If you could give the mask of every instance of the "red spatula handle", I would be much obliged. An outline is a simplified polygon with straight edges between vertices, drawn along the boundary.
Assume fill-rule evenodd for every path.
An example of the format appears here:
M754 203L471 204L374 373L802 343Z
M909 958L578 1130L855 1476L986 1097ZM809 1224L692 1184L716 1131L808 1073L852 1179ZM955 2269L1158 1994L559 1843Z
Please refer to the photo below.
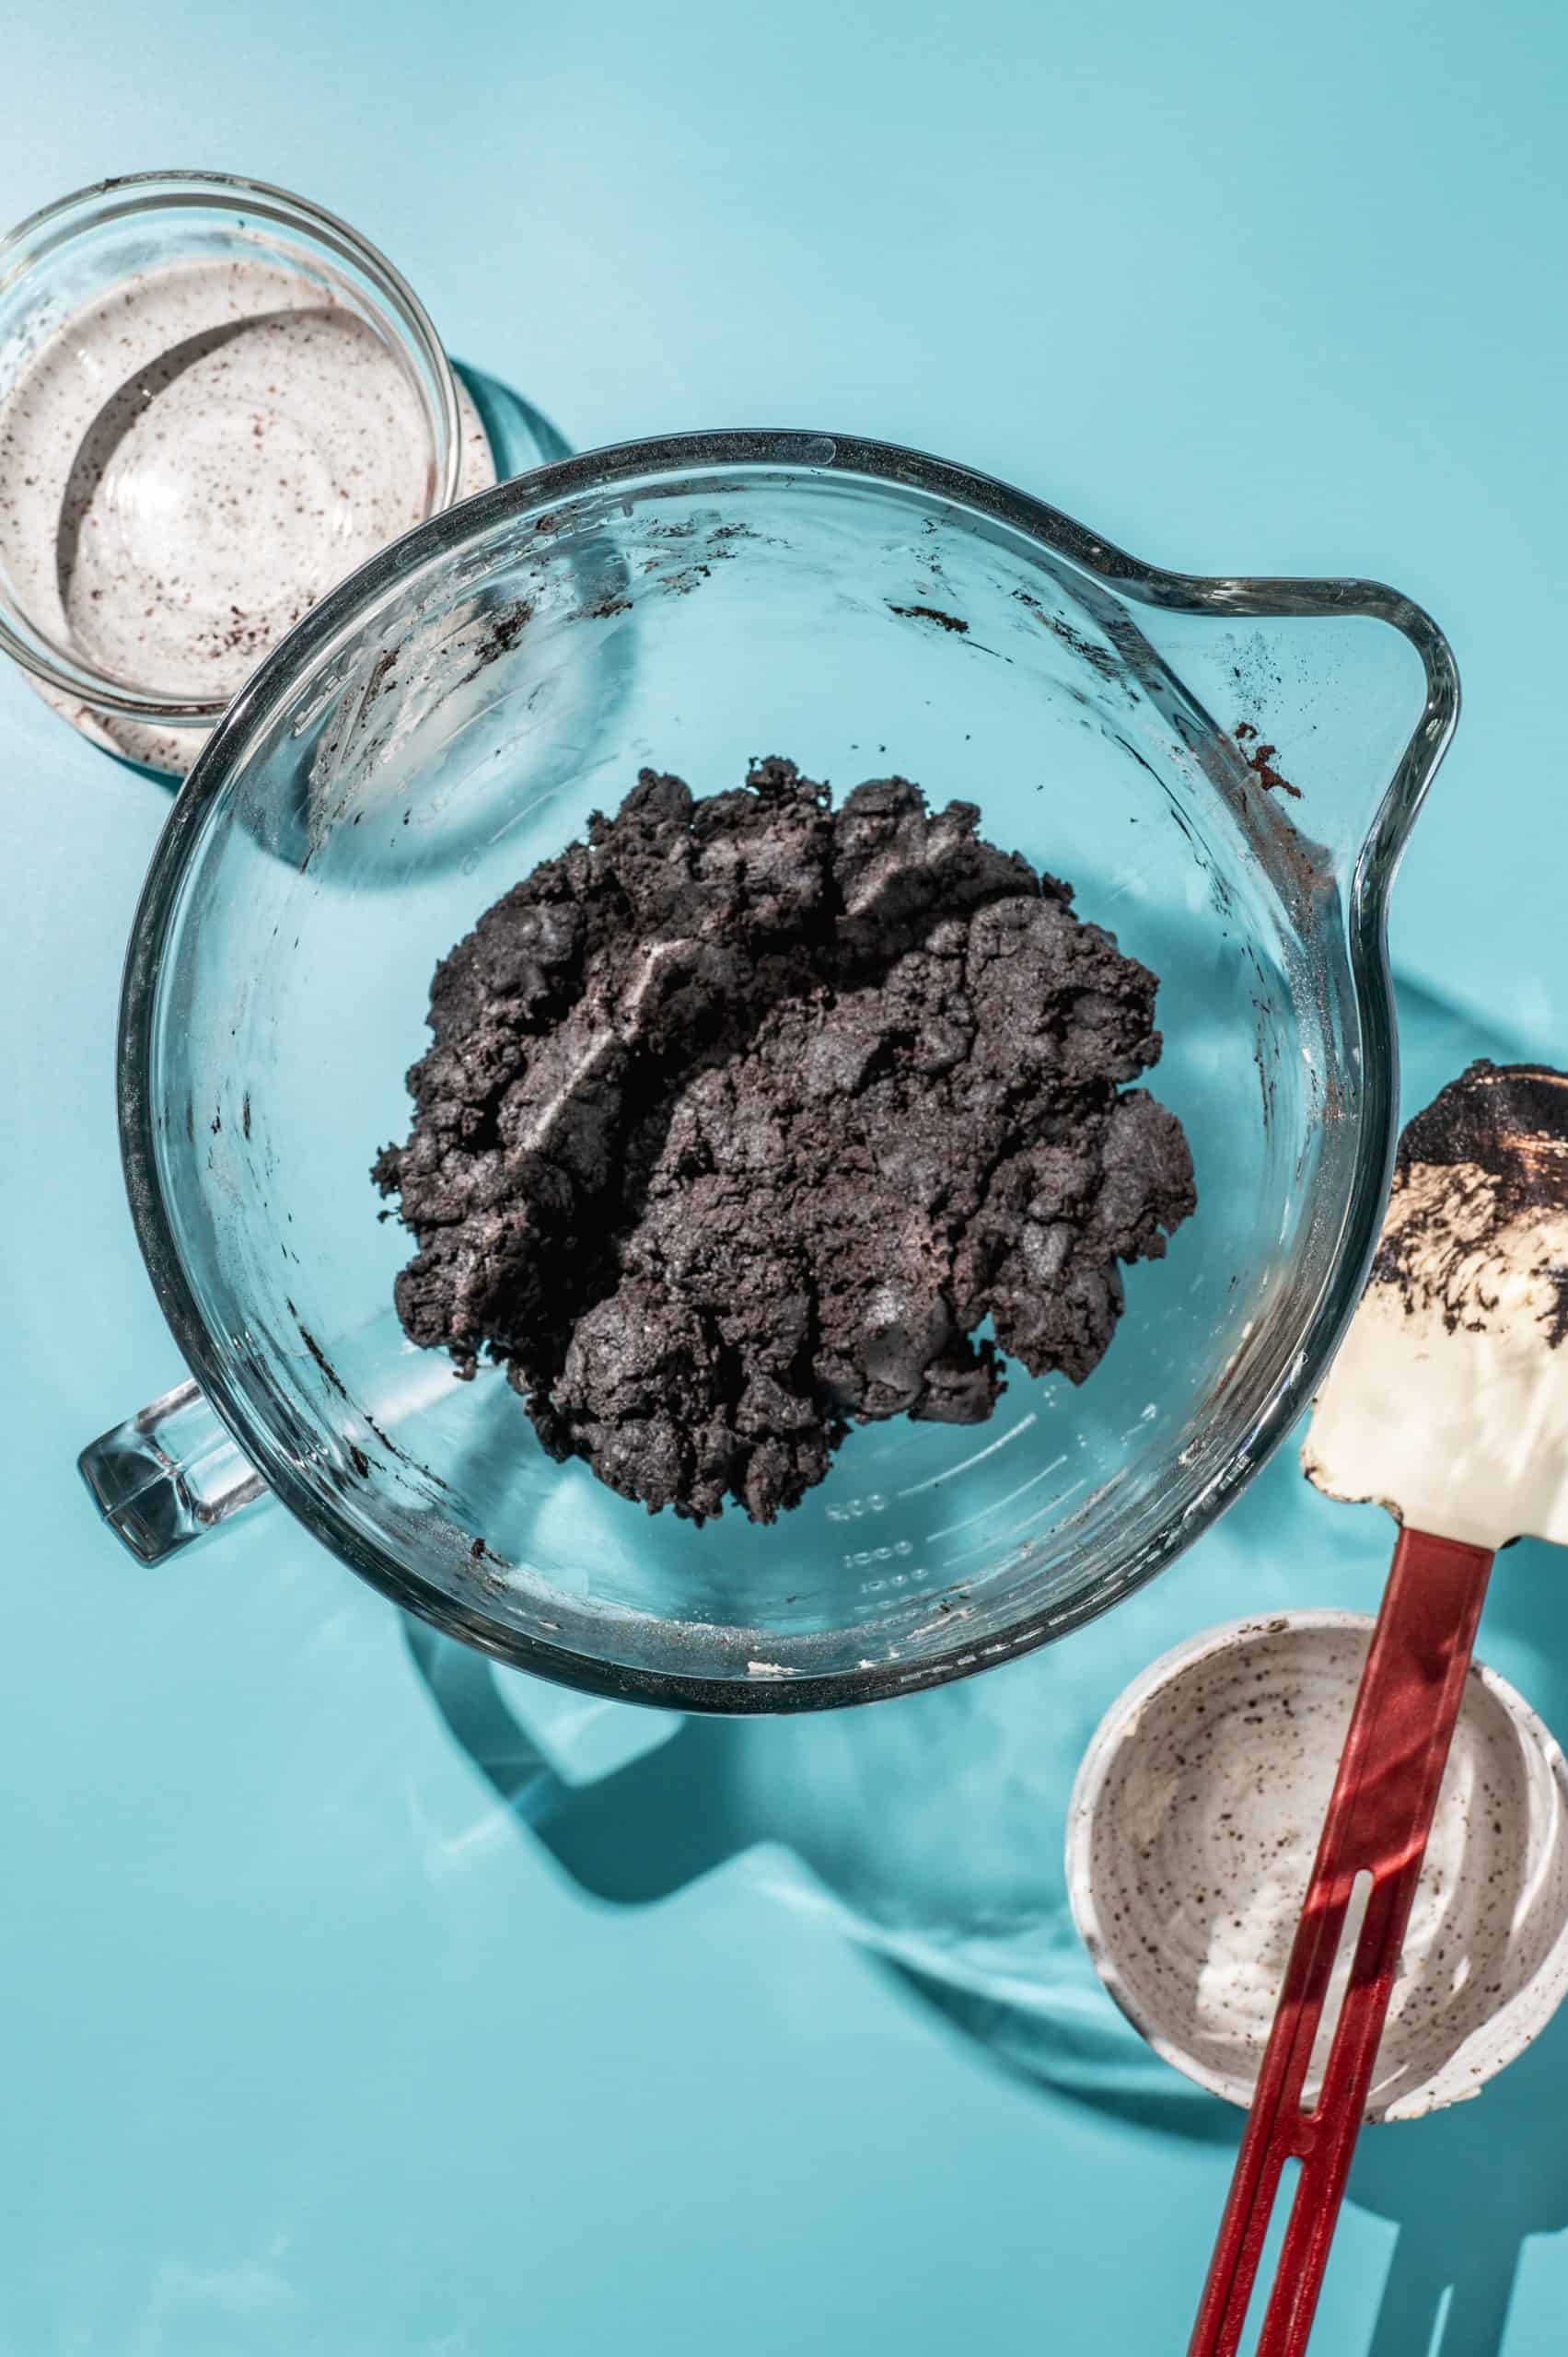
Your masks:
M1407 1528L1401 1531L1354 1707L1188 2357L1233 2357L1241 2336L1283 2167L1292 2156L1301 2160L1301 2173L1257 2350L1257 2357L1300 2357L1307 2346L1463 1691L1493 1558L1491 1552ZM1365 1872L1373 1882L1316 2107L1303 2110L1302 2094L1354 1882Z

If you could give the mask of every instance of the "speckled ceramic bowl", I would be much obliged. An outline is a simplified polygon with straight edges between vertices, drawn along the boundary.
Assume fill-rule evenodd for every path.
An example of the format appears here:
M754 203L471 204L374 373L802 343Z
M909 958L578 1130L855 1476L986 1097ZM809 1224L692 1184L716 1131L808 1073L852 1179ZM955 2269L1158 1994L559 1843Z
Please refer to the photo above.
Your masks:
M1156 2050L1191 2078L1239 2107L1250 2101L1373 1625L1368 1617L1320 1610L1233 1622L1203 1633L1159 1660L1122 1694L1098 1730L1080 1769L1069 1809L1067 1881L1076 1922L1107 1990ZM1568 1991L1568 1762L1540 1720L1501 1678L1477 1664L1469 1681L1366 2112L1370 2120L1411 2119L1474 2095L1535 2038ZM1361 1910L1353 1905L1307 2091L1313 2094L1346 1977Z

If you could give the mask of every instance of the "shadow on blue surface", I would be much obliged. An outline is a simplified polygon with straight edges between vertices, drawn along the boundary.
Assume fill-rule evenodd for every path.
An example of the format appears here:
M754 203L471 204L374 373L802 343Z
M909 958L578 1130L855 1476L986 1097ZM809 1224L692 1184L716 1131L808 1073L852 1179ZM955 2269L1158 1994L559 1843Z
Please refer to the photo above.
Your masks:
M1071 1776L1092 1724L1125 1678L1179 1635L1240 1609L1276 1608L1280 1601L1373 1605L1389 1536L1383 1517L1330 1507L1306 1488L1287 1448L1184 1562L1145 1596L1074 1638L1071 1686L1051 1653L951 1688L865 1711L773 1720L693 1719L606 1774L568 1772L521 1720L528 1686L412 1620L404 1624L410 1657L448 1731L516 1823L586 1895L621 1908L652 1904L761 1844L784 1845L806 1871L801 1885L969 2044L1013 2075L1145 2131L1215 2145L1237 2142L1240 2117L1155 2061L1099 1991L1074 1937L1061 1885L1061 1829ZM1496 2357L1525 2241L1568 2224L1568 2012L1481 2098L1424 2122L1370 2133L1358 2150L1350 2198L1399 2230L1368 2357ZM1520 1685L1551 1727L1568 1727L1568 1588L1547 1550L1528 1540L1507 1553L1487 1609L1481 1650ZM1506 1058L1509 1045L1440 1001L1400 991L1408 1109L1479 1053Z
M473 401L496 460L498 476L504 481L570 455L571 446L551 420L508 385L465 362L452 363Z

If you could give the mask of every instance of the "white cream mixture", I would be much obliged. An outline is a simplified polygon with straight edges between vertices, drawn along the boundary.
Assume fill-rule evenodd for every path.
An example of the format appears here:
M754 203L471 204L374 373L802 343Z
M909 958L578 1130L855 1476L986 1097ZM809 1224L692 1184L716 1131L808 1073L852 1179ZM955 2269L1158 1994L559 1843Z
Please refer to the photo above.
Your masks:
M326 285L264 261L174 263L143 274L71 317L37 348L0 402L0 562L16 599L54 644L118 680L174 700L227 700L262 656L332 585L425 513L431 489L427 430L412 387L392 350ZM186 768L203 740L200 730L151 729L60 706L90 733L159 768ZM470 408L465 417L464 493L495 479L482 430Z
M262 261L171 265L136 279L68 319L31 358L0 410L0 554L20 602L54 640L119 679L175 696L223 696L241 681L261 653L351 567L421 517L428 493L427 435L414 391L395 357L368 326L303 276Z

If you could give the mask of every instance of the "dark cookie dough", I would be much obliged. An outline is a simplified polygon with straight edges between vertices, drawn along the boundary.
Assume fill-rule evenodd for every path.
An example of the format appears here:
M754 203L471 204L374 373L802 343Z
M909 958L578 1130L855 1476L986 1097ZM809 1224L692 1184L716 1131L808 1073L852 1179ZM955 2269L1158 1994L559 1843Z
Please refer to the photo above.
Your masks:
M409 1144L384 1151L375 1170L421 1248L396 1283L397 1309L414 1342L447 1348L466 1373L483 1351L501 1360L550 1452L582 1457L620 1493L702 1520L733 1497L765 1522L822 1479L852 1422L901 1414L955 1423L983 1420L1003 1386L1000 1353L1081 1382L1105 1353L1122 1305L1118 1262L1156 1256L1195 1202L1190 1154L1178 1120L1143 1092L1118 1093L1159 1056L1155 977L1071 911L1069 888L981 840L972 805L929 813L920 788L898 778L859 785L835 811L826 791L778 759L755 763L745 788L697 800L679 779L645 771L620 811L497 901L436 971L429 1015L436 1043L409 1076L417 1113Z

